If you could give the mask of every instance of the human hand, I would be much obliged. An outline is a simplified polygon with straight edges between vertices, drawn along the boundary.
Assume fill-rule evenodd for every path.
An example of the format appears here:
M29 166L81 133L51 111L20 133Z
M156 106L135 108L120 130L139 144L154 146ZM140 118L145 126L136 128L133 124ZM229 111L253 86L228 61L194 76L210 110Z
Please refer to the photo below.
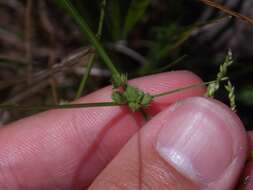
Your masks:
M133 113L124 107L114 107L92 108L65 110L54 110L42 113L16 122L0 130L0 190L56 190L91 189L95 190L106 189L150 189L189 190L193 189L224 190L231 190L238 182L239 175L243 169L247 155L247 135L237 115L221 103L215 100L200 97L186 98L201 95L206 91L203 87L198 87L167 96L157 98L146 111L154 117L146 123L139 113ZM202 82L199 78L190 72L178 71L145 77L133 80L130 83L151 94L155 94ZM107 87L80 99L79 102L94 102L110 100L111 88ZM248 174L253 171L253 166L249 165L244 172ZM250 179L248 184L240 189L253 189Z

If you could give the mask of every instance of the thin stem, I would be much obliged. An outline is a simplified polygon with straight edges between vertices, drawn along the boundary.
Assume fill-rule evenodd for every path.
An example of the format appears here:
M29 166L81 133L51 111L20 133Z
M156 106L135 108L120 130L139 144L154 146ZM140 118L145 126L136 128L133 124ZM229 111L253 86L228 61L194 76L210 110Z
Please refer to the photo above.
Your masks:
M83 92L88 80L90 73L95 61L96 54L94 53L92 54L91 54L89 58L87 67L86 68L85 72L79 85L79 87L75 98L77 99L80 98Z
M173 67L185 59L188 55L184 55L180 57L173 61L167 65L154 71L155 72L151 72L151 74L156 74L157 73L164 72L166 70L171 69L169 68Z
M99 107L116 106L120 106L127 105L127 103L125 104L120 104L113 102L94 102L96 103L91 103L73 104L57 105L53 105L35 106L25 106L14 104L0 104L0 109L6 109L10 110L11 109L30 110L39 110L58 109L69 109L80 108ZM164 92L159 94L151 95L155 98L168 95L186 90L197 87L204 86L208 85L209 84L217 82L214 80L209 82L204 82L191 85L166 92ZM229 80L227 79L229 78L226 77L222 78L222 80L223 81Z
M234 11L225 6L219 4L219 3L209 0L198 0L207 5L215 8L225 13L234 17L242 20L252 25L253 25L253 19L251 18Z
M58 109L69 109L80 108L97 107L104 107L113 106L117 106L119 105L113 102L97 102L95 103L88 103L74 104L56 105L51 104L53 105L34 106L25 106L14 104L4 104L0 105L0 108L3 109L9 110L11 109L28 110L41 110Z
M94 35L92 31L86 22L82 17L78 11L77 11L69 0L58 0L71 14L75 21L79 24L80 28L87 37L90 42L94 47L99 55L103 60L106 65L110 70L112 73L112 75L117 76L118 80L120 75L120 74L117 70L113 64L111 60L102 46L95 35Z
M101 10L100 15L98 29L97 34L96 34L98 39L100 39L102 34L104 20L105 14L105 9L107 1L106 0L102 0L101 6Z
M87 67L81 81L76 95L76 99L80 98L84 90L88 80L90 73L95 61L96 55L94 52L93 54L91 54L90 58L89 58ZM104 20L105 12L106 0L103 0L101 5L101 9L99 21L97 34L96 35L99 40L100 38L102 33Z
M166 92L161 93L153 95L154 98L168 95L179 92L193 88L201 86L205 86L209 84L217 82L215 81L217 80L212 80L214 81L204 82L200 83L191 85L181 88L180 88ZM223 81L228 80L228 79L229 78L225 77L221 80Z

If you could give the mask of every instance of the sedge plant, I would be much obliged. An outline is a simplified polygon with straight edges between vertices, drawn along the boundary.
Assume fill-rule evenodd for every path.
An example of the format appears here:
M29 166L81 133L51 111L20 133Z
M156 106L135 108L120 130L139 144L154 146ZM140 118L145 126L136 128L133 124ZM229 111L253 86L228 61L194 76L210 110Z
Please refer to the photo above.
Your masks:
M234 88L231 83L227 75L227 69L233 62L232 53L230 49L227 55L223 64L220 65L220 69L215 80L208 82L201 83L195 84L170 91L157 94L150 94L143 91L135 87L128 84L127 74L124 74L118 71L105 49L101 44L99 40L102 34L103 25L105 13L106 0L102 0L101 7L100 16L97 33L95 35L85 20L78 11L73 5L70 0L57 0L58 4L68 11L71 16L79 26L81 30L91 44L95 51L91 56L88 62L88 67L80 83L76 96L78 99L81 95L87 82L90 72L96 56L100 57L100 58L110 71L112 80L112 100L109 102L104 102L73 104L50 105L34 106L28 106L13 104L1 104L0 107L2 109L12 109L35 110L62 109L69 109L80 108L95 107L118 106L128 106L133 112L140 111L146 119L147 117L144 108L148 107L153 100L158 97L168 95L192 88L208 85L206 96L210 97L214 97L215 92L220 88L222 82L227 81L227 85L224 86L228 93L228 96L230 101L231 109L235 110L236 106L235 101Z
M164 92L157 94L149 94L133 86L128 84L127 74L119 72L112 60L100 42L100 39L102 34L105 12L106 0L102 0L101 6L100 17L97 32L96 34L93 32L85 20L73 5L70 0L56 0L62 7L68 11L71 16L79 26L81 30L88 40L95 51L91 53L86 70L80 83L76 94L76 98L79 98L82 94L87 83L90 72L96 58L100 58L106 67L110 70L111 74L112 88L111 101L90 103L88 102L75 104L71 103L58 105L58 104L35 106L29 106L14 104L0 104L0 109L40 110L57 109L71 109L80 108L97 107L120 106L126 106L133 112L141 112L147 120L148 117L144 110L151 104L154 99L162 96L166 96L186 90L202 86L207 86L207 91L205 96L213 98L215 97L215 93L222 87L226 89L230 103L230 106L233 111L236 111L235 93L235 89L228 76L228 68L234 63L231 49L230 49L225 57L224 63L220 65L218 73L215 80L207 82L195 84L187 86L166 92ZM201 26L198 25L191 28L185 32L182 39L176 43L176 47L180 45L189 38L193 30ZM227 14L243 19L248 22L253 24L250 19L225 9ZM214 2L206 0L199 0L223 11L224 7L217 6ZM125 35L137 21L128 21L125 26L127 32L123 34ZM143 1L142 6L146 7L148 5L148 1ZM250 159L253 159L253 150L251 153ZM166 49L165 54L172 48ZM131 7L135 7L134 3ZM218 20L214 20L215 23Z

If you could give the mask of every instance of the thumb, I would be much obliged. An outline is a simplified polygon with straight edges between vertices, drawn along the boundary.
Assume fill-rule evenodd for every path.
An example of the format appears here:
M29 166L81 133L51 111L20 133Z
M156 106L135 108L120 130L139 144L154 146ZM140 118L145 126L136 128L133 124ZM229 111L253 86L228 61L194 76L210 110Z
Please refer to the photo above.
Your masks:
M228 108L217 101L205 98L195 97L183 100L173 105L155 117L144 126L141 131L132 138L108 166L104 170L94 182L90 188L94 190L111 189L117 190L120 189L135 189L186 190L197 189L212 190L216 189L223 190L229 190L233 189L245 161L247 148L247 137L239 118Z

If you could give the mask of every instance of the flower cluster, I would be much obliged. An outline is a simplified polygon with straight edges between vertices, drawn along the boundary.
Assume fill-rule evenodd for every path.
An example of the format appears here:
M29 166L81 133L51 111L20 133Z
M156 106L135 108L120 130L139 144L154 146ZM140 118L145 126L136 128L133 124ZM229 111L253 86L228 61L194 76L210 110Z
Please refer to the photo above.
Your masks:
M119 90L115 90L112 95L112 98L114 102L120 105L128 105L131 110L135 112L136 111L140 110L141 108L146 107L150 104L154 97L151 95L140 90L135 87L128 85L127 85L123 92Z

